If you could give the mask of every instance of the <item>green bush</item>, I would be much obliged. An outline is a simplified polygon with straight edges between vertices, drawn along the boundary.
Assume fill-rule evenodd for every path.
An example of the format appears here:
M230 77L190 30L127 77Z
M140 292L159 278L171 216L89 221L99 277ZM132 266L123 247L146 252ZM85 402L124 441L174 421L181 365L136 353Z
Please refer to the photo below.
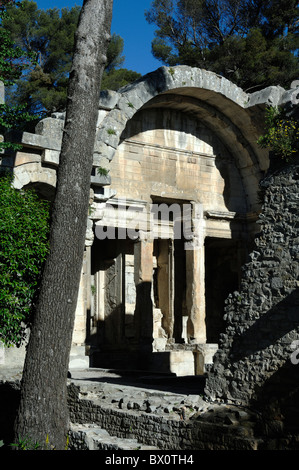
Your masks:
M49 203L40 199L34 191L30 190L19 191L12 187L12 175L0 175L0 340L7 346L15 345L19 346L25 338L26 329L30 324L34 303L40 282L43 265L48 253L49 245L48 239L49 229L49 216L50 210Z
M282 109L275 107L269 107L266 109L265 122L265 134L258 139L258 145L264 148L268 148L273 151L276 156L281 158L287 160L295 153L298 152L299 132L298 122L295 120L286 116Z

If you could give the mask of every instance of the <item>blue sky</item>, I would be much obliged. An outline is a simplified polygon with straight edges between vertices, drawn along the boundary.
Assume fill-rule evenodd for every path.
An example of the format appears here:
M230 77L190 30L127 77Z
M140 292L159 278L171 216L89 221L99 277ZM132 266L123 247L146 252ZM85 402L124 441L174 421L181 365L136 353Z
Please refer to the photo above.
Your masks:
M147 23L144 16L144 11L149 8L151 4L151 0L113 0L113 18L111 32L120 35L124 40L124 49L123 53L125 57L125 61L123 67L140 73L143 75L156 69L163 64L156 60L151 53L151 42L154 36L154 26ZM47 0L34 0L40 9L71 7L77 5L81 6L84 1L76 0L57 0L53 1Z

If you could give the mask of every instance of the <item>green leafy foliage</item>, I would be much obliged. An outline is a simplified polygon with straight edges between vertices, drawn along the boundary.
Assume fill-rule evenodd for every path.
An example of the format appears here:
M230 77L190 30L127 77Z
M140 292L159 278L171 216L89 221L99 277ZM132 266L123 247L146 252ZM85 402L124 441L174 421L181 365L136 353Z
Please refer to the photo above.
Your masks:
M258 0L154 0L146 14L147 21L151 24L155 24L157 28L152 46L153 55L167 65L171 66L182 64L202 68L213 71L227 78L241 87L245 90L259 89L271 85L280 85L288 88L292 81L298 78L299 69L298 62L298 3L294 0L271 0L266 2Z
M30 51L25 52L13 42L8 30L3 27L3 23L9 19L8 9L14 6L15 9L21 8L21 2L16 2L12 0L0 1L0 81L6 86L13 85L15 81L19 79L25 69L31 64L35 63L35 54ZM36 117L29 114L25 108L25 104L12 106L6 104L0 100L0 132L3 136L11 129L21 129L25 123L36 119ZM20 146L3 139L0 143L0 149L11 148L16 151Z
M32 121L36 122L36 117L28 112L25 105L18 105L12 106L2 103L0 106L0 133L5 134L10 130L15 129L22 129L28 122ZM11 142L9 140L0 142L0 149L11 149L15 151L21 149L22 145Z
M287 161L294 153L298 152L299 146L299 126L297 120L287 117L284 111L277 107L269 107L266 109L265 122L265 133L258 140L259 145L264 148L268 148L272 150L275 155Z
M10 445L14 450L30 451L37 450L42 450L41 445L38 443L31 440L30 438L26 437L24 438L19 438L17 442Z
M0 3L0 79L4 85L11 85L20 77L24 69L35 59L35 55L30 51L25 52L16 44L14 42L9 32L3 25L7 21L9 21L9 14L8 10L13 7L16 9L20 9L21 2L17 2L12 0L2 0Z
M114 90L118 90L123 87L135 81L141 77L141 74L127 69L122 68L120 69L114 69L109 72L104 72L102 80L102 85L101 87L104 91L105 89Z
M122 38L114 33L111 38L108 48L107 53L107 63L103 74L101 86L102 90L108 89L113 90L117 90L122 87L136 80L141 77L141 74L121 67L125 59L126 58L122 55L124 46L124 42Z
M49 229L49 203L41 200L33 190L19 191L12 187L12 176L5 174L0 176L0 339L6 346L15 345L19 346L24 339L26 328L30 323L36 295L38 291L43 265L48 253L49 245L48 239Z
M80 7L76 6L70 9L66 8L53 8L45 10L39 10L35 1L23 0L22 5L22 10L13 6L8 10L9 16L4 22L4 27L10 34L12 39L25 54L33 50L37 58L36 65L26 73L19 77L16 90L8 94L8 98L12 103L20 105L26 104L26 109L33 113L42 113L47 116L54 112L64 111L66 107L68 81L72 63L75 35L80 13ZM113 34L107 52L107 62L102 83L102 88L117 89L135 79L134 73L121 68L124 61L123 51L124 43L120 36Z
M15 102L21 105L25 103L32 113L40 113L46 110L52 111L62 111L66 101L68 77L70 70L74 45L74 36L79 18L80 8L76 7L70 9L64 8L60 11L59 9L39 10L36 3L28 0L23 0L21 9L13 5L8 10L8 16L3 22L4 29L9 32L12 39L25 55L32 50L35 54L37 59L34 67L19 79L17 89L14 93Z
M56 450L54 446L50 444L49 440L49 436L47 434L44 445L40 443L34 441L30 438L26 436L26 437L22 438L18 438L17 442L10 444L11 447L16 450L30 451L37 450L41 450L45 451L50 450ZM67 436L66 439L66 443L64 449L64 450L68 450L69 446L69 436ZM0 448L1 446L1 442L3 442L4 441L0 441Z

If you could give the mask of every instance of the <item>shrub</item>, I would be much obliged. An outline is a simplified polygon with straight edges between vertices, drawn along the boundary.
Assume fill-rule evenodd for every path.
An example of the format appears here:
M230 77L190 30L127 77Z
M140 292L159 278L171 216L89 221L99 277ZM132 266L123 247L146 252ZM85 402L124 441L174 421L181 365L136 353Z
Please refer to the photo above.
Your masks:
M7 346L15 345L19 346L25 338L26 330L30 323L35 300L40 282L43 265L48 253L49 216L50 210L49 203L40 199L33 190L16 190L12 185L12 176L5 174L0 177L0 340Z
M288 160L292 155L298 151L299 131L298 122L291 118L287 117L283 111L277 107L269 107L266 109L265 122L265 134L258 139L258 144L262 147L271 149L275 155L283 159Z

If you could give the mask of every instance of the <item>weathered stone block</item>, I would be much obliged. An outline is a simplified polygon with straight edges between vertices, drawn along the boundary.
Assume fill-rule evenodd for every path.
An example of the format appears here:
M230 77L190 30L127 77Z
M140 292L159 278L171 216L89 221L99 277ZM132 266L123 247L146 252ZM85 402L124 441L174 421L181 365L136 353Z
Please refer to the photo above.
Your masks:
M119 93L117 91L109 90L102 90L100 94L99 108L102 109L109 110L113 109L116 105L120 97Z

